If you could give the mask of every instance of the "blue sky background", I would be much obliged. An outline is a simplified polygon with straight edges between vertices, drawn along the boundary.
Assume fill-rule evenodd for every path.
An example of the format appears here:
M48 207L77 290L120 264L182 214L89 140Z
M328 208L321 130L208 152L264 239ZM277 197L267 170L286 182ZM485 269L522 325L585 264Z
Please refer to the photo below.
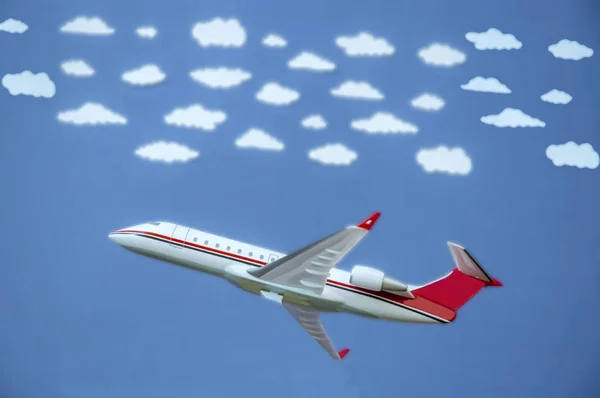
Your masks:
M555 167L545 155L546 146L572 140L600 147L598 55L577 62L554 58L546 48L564 37L600 49L599 6L592 1L366 1L68 1L6 1L0 9L0 19L13 18L26 22L30 29L20 36L0 32L1 75L29 70L48 73L57 86L53 99L11 96L5 88L0 91L0 176L2 196L0 211L0 396L7 398L181 398L205 396L484 397L596 397L600 392L597 314L599 303L599 170ZM455 323L445 326L397 324L340 314L324 315L324 324L337 346L353 348L344 362L334 361L282 309L215 278L134 255L106 239L109 231L151 220L170 221L287 252L364 218L377 209L383 214L376 228L342 263L343 270L360 263L374 266L408 283L422 283L444 274L454 266L445 242L450 239L466 246L505 287L485 290L461 310ZM247 31L247 44L240 49L201 49L189 34L193 23L218 17L237 17ZM473 161L473 171L464 177L425 173L414 160L417 149L441 145L462 146ZM174 107L197 103L227 112L228 120L211 133L166 126L161 118ZM89 101L100 102L128 117L127 126L81 127L57 123L56 114ZM334 37L364 30L385 38L396 46L394 57L350 59L334 43ZM349 120L387 110L420 126L417 135L371 136L349 129ZM215 92L193 82L187 75L192 68L221 65L248 69L254 77L236 89ZM145 161L132 155L138 146L161 139L178 142L199 150L201 157L189 163L169 165ZM360 158L349 167L325 167L306 159L309 148L338 140L357 151ZM492 26L515 35L524 45L519 51L478 51L463 36L470 31L483 32ZM427 67L417 56L417 50L435 41L447 43L467 54L467 62L454 68ZM339 100L328 94L329 88L349 78L368 81L386 93L384 102ZM546 128L502 129L480 123L479 117L498 112L512 106L547 122ZM79 15L100 16L118 31L110 37L67 36L57 32L62 24ZM232 144L249 127L260 127L286 143L284 152L242 151ZM256 92L269 79L297 89L303 96L290 107L270 107L253 99ZM120 73L146 63L157 63L168 76L165 84L140 88L123 84ZM288 70L286 61L305 49L333 60L338 68L331 74ZM460 86L476 75L494 76L514 90L510 96L462 91ZM75 79L62 73L59 63L70 58L85 58L98 72L92 79ZM435 92L447 101L441 112L429 113L410 108L409 100L423 91ZM303 130L299 121L310 113L321 113L330 125L321 132ZM540 101L539 96L556 87L575 98L563 107ZM283 50L262 47L261 38L271 31L283 35L290 44ZM133 34L136 26L152 23L160 32L154 40L141 40Z

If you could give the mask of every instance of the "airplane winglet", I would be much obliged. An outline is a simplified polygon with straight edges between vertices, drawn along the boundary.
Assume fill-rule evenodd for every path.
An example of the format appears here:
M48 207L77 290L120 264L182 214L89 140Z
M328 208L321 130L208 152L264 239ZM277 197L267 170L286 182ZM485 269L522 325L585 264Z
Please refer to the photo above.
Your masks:
M350 351L350 349L348 348L344 348L338 352L338 357L339 355L340 359L344 359L344 358Z
M371 229L381 214L380 212L376 212L356 226L363 229L364 229L368 231Z

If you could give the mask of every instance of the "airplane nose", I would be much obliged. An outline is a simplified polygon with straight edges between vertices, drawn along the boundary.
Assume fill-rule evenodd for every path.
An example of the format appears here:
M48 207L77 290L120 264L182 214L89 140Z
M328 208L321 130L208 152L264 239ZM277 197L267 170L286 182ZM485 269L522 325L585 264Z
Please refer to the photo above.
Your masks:
M122 236L115 232L108 234L108 238L115 243L119 245L122 245Z

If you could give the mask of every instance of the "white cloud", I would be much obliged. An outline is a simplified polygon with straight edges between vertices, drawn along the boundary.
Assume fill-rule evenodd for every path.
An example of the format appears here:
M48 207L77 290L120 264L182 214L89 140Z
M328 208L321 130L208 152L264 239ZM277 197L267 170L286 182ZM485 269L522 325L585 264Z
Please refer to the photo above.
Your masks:
M358 159L358 154L341 143L337 143L335 144L329 144L311 149L308 153L308 158L323 165L340 166L348 166Z
M89 77L95 75L95 70L88 64L83 60L69 60L61 63L61 68L65 74L72 76L79 77Z
M158 30L153 26L141 26L136 29L136 33L138 37L146 39L152 39L158 34Z
M546 156L552 161L555 166L572 166L582 168L596 169L600 164L600 156L594 149L592 145L588 143L578 144L572 141L570 141L564 144L548 146L546 150Z
M549 46L548 51L552 53L554 57L562 59L571 60L575 60L577 61L586 58L591 57L594 53L593 49L589 48L586 46L577 42L566 39L563 39L558 42Z
M98 103L89 102L84 104L79 108L65 111L58 114L57 118L60 122L77 125L95 125L102 124L123 125L127 124L127 119L123 116L107 108L103 105Z
M572 96L565 92L555 89L554 89L544 94L540 97L542 101L548 102L554 104L567 104L572 101Z
M97 17L78 17L65 23L60 29L61 33L88 35L96 35L103 36L115 34L115 29L107 24L105 21Z
M240 69L231 69L224 67L217 68L207 68L194 70L190 72L190 77L195 81L213 89L225 89L234 87L240 85L251 78L252 75L247 71Z
M246 32L244 28L237 19L229 19L215 18L206 22L199 22L195 24L192 30L192 35L201 47L229 47L238 48L243 46L246 41Z
M321 57L313 53L307 52L302 52L288 62L288 67L291 69L301 69L315 71L332 71L336 69L336 65L328 60Z
M214 131L218 125L224 122L227 117L226 113L219 110L209 110L198 104L194 104L186 108L176 108L164 117L165 124L181 127L201 129L207 131Z
M362 81L354 81L350 80L343 83L338 87L331 90L330 93L334 96L338 97L356 99L377 100L381 100L385 97L380 91L372 86L368 82Z
M320 115L316 114L317 115L310 115L303 119L301 123L304 128L308 129L317 130L321 130L326 128L327 124L326 120Z
M16 20L12 18L10 18L0 23L0 31L2 31L13 34L22 34L28 30L28 26L20 20Z
M484 32L479 33L475 32L468 32L464 37L473 44L477 50L514 50L522 48L522 43L513 35L508 33L504 33L495 28L491 28Z
M279 106L288 105L296 101L300 98L300 93L290 88L282 86L274 82L270 82L266 83L256 95L257 100L265 103L271 105Z
M365 132L369 134L416 134L418 130L417 126L399 119L390 113L382 112L375 112L370 118L351 120L351 126L353 129Z
M235 141L235 145L239 148L246 149L252 148L253 149L258 149L268 151L282 151L285 147L283 143L267 133L259 129L252 128L247 131Z
M495 93L508 94L512 91L504 84L494 77L486 78L479 76L473 78L467 83L460 86L463 90L481 92Z
M435 148L422 149L417 152L416 157L417 163L428 173L444 173L452 175L468 175L472 169L472 161L462 148L459 147L451 148L444 146L439 146Z
M438 43L434 43L418 51L418 55L426 64L434 66L450 67L464 63L466 60L466 55L460 51L445 44Z
M140 147L135 150L135 155L139 157L150 161L167 163L170 164L176 162L185 163L197 158L199 156L199 152L183 145L173 142L158 141Z
M278 35L274 34L270 34L266 36L262 39L262 44L267 47L278 48L282 48L287 46L287 41L282 37Z
M546 126L545 122L526 114L519 109L509 108L505 108L500 114L483 116L480 120L486 124L502 128L507 127L515 128L516 127L544 127Z
M438 111L442 109L445 105L444 101L441 97L428 93L424 93L419 96L411 100L411 105L415 108L426 111Z
M132 85L142 86L146 86L153 85L160 83L165 80L166 76L162 70L156 65L144 65L144 66L124 72L121 77L123 81Z
M375 57L390 56L394 53L395 49L391 44L381 37L376 37L369 33L365 32L361 32L355 36L338 36L335 41L337 46L343 49L346 55L354 57L365 56Z
M35 74L28 70L17 74L6 74L2 79L2 84L9 92L12 96L23 95L36 97L53 98L56 92L56 87L54 83L46 73L37 73Z

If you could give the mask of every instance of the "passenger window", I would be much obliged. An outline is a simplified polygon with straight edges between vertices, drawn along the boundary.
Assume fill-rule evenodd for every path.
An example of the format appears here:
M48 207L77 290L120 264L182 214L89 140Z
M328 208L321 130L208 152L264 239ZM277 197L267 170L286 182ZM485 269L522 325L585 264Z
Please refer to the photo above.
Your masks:
M238 249L237 253L240 254L242 253L242 249Z
M263 259L264 257L264 255L260 255L260 259Z
M230 251L231 247L229 246L227 246L226 250L229 251Z
M249 252L249 257L252 257L253 255L253 253L251 252Z
M207 240L205 240L204 243L206 245L208 245L209 241Z
M197 237L194 237L193 240L193 242L197 242Z
M218 247L220 246L218 242L215 246L216 248L220 248Z

